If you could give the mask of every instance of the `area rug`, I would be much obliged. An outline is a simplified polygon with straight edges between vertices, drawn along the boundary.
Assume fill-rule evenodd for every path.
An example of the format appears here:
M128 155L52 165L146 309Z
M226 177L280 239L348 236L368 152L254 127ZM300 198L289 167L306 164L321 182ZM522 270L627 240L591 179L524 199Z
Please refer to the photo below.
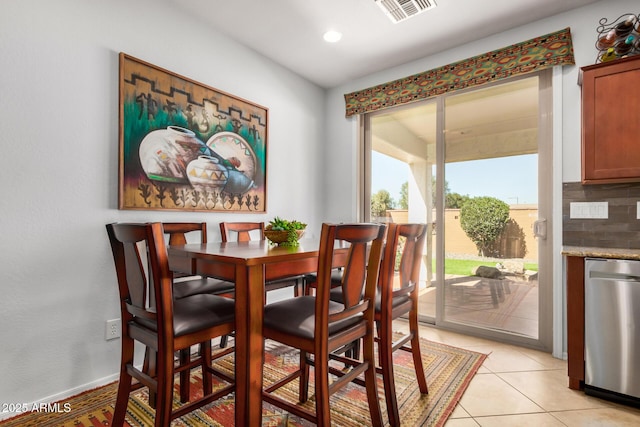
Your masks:
M399 351L393 354L397 396L402 424L408 426L442 426L455 407L473 377L485 359L487 355L421 339L421 349L429 390L429 395L421 395L418 389L410 353ZM94 427L111 425L117 388L117 382L88 391L55 404L50 404L41 412L31 412L0 422L0 427L44 427ZM332 425L350 427L370 425L366 395L363 388L351 383L331 397ZM234 398L232 394L174 421L171 425L182 427L215 426L234 426ZM265 384L271 383L294 369L298 361L297 350L275 343L267 342L267 355L264 367ZM154 412L147 404L147 391L143 388L131 394L125 426L132 427L147 427L153 425ZM282 426L293 427L313 425L265 403L263 407L263 426ZM284 389L283 395L294 400L297 395L297 380ZM233 370L233 358L231 356L219 362L219 367L226 370ZM386 423L387 418L382 385L380 382L379 387L381 409ZM192 391L196 396L203 391L199 388L199 373L192 380ZM311 398L305 405L315 405Z

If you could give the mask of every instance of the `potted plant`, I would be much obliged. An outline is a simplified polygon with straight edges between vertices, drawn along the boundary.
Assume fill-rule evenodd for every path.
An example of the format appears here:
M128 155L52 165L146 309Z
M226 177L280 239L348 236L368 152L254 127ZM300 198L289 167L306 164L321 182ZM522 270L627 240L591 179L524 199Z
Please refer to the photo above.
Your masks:
M268 223L265 227L264 233L266 238L273 243L282 246L298 246L298 241L302 236L306 228L307 224L301 222L296 220L287 220L276 216L275 218Z

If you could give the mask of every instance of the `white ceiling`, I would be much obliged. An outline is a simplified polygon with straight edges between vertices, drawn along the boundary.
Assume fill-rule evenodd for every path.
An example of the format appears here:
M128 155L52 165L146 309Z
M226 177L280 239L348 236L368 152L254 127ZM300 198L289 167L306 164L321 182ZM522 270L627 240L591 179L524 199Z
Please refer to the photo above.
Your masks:
M330 88L371 73L414 60L478 39L591 3L599 0L438 0L436 7L397 24L392 23L373 0L163 0L174 4L179 9L210 25L218 31L247 46L322 87ZM342 41L334 44L325 43L321 36L327 29L336 29L343 33Z

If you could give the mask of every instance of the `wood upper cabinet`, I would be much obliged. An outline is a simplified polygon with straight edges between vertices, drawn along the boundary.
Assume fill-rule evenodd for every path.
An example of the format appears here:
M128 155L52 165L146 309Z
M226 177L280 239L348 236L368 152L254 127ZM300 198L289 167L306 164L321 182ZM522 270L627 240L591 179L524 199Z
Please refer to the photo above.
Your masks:
M582 96L582 184L595 184L633 182L640 182L640 55L581 68Z

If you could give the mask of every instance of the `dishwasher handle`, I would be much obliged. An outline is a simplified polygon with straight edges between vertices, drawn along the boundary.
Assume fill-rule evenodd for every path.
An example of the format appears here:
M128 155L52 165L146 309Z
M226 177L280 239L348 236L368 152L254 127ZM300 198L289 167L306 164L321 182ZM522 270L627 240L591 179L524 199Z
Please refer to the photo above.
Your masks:
M590 270L588 276L589 278L600 279L606 279L622 281L631 282L640 282L640 275L634 275L622 273L608 272L602 271Z

